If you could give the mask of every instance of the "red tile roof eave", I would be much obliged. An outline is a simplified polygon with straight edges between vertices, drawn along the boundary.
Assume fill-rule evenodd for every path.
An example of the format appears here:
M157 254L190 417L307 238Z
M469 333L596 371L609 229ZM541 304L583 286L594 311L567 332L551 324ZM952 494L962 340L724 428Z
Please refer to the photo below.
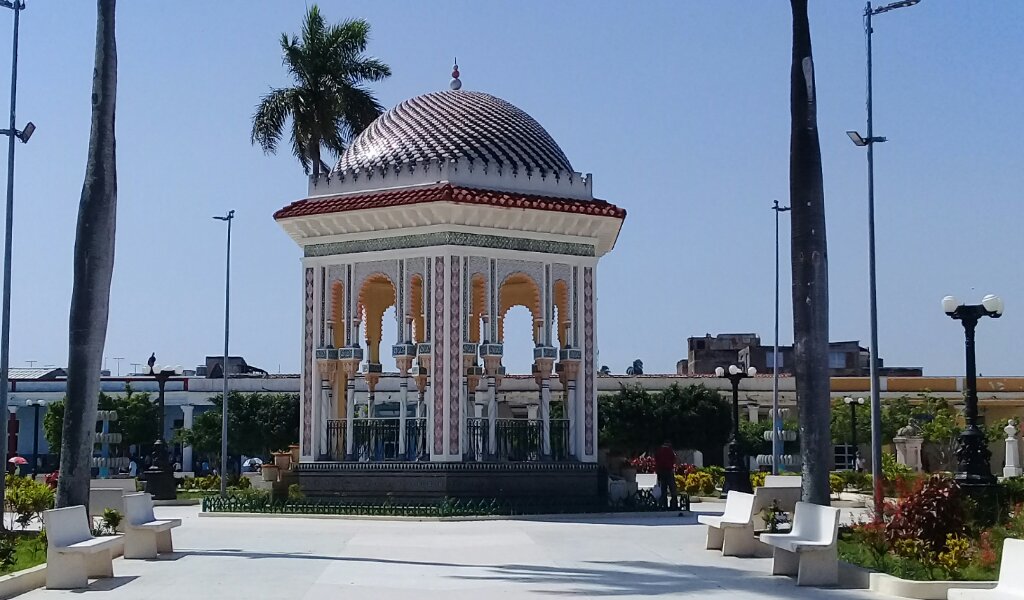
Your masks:
M274 213L274 219L278 221L293 218L358 210L438 202L448 202L505 208L518 208L623 219L627 216L625 210L603 200L578 200L456 187L446 184L445 186L392 191L360 196L356 195L336 197L312 201L306 199L295 201Z

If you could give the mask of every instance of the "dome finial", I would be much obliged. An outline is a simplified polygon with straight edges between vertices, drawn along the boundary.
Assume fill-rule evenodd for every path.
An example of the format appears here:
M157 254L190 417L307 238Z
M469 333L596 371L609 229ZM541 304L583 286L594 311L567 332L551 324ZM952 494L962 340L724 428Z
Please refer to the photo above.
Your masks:
M462 84L459 78L460 74L457 62L457 57L455 57L452 73L452 79L450 83L450 88L453 90L459 90Z

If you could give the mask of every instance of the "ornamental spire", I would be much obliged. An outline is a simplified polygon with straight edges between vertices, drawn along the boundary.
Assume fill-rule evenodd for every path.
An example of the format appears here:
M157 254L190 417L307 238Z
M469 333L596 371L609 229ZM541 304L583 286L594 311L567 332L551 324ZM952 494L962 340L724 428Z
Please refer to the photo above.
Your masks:
M453 90L459 90L463 84L459 78L460 74L457 62L457 56L454 62L452 73L452 79L450 82L450 88Z

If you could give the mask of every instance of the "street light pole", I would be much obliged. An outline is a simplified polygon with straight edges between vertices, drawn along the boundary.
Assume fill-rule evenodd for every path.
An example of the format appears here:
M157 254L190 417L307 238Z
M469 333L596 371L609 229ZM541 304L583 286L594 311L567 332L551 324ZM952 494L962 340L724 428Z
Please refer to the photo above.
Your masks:
M780 465L782 450L781 432L782 426L779 403L778 373L779 367L779 298L780 276L779 249L779 213L790 211L792 207L780 207L778 200L774 200L772 208L775 213L775 299L773 366L773 406L772 415L773 425L772 448L772 475L778 475L780 471Z
M976 374L975 339L975 329L978 322L984 316L999 318L1003 313L1003 301L997 296L989 295L984 297L981 305L960 305L958 301L950 295L942 299L943 311L953 319L961 321L965 334L966 375L965 382L966 393L965 404L965 427L958 439L958 447L956 451L958 462L957 472L953 478L962 486L976 489L996 483L996 478L992 473L990 464L991 454L978 423L978 404Z
M33 450L33 457L32 474L33 478L37 475L38 471L39 458L38 453L39 429L39 419L40 409L48 404L47 400L41 399L29 399L26 403L34 408Z
M158 384L158 402L159 418L158 423L159 431L152 453L152 465L145 473L146 491L152 494L155 499L159 500L176 499L176 484L164 437L165 427L165 386L167 381L175 376L180 376L182 372L180 367L156 366L155 353L148 361L149 371L148 375L152 376Z
M869 372L871 392L871 426L872 438L871 451L875 514L882 515L884 499L881 466L882 448L880 384L878 370L878 341L875 239L874 182L874 171L873 148L875 143L887 141L884 137L876 137L873 130L872 65L872 16L917 4L921 0L901 0L884 6L873 8L869 0L863 12L866 38L867 71L866 89L867 137L863 137L854 131L846 132L856 146L867 147L868 189L869 302L870 306L870 333Z
M859 455L859 450L857 442L856 415L856 406L865 404L865 399L861 397L855 399L848 396L843 399L844 403L850 406L851 412L851 431L852 445L854 449L853 464L852 470L857 471L857 459Z
M25 128L25 132L17 132L16 127L16 93L20 13L25 7L23 0L0 0L0 5L14 11L10 111L9 128L3 132L9 137L7 175L7 190L4 253L2 308L0 319L0 415L6 415L8 403L10 330L11 274L12 236L14 189L15 138L21 139L25 144L35 126ZM0 439L7 440L7 419L0 420ZM5 488L0 482L0 495Z
M726 469L724 491L735 491L749 493L753 493L748 467L745 458L740 454L738 422L739 421L738 392L739 383L742 379L755 376L757 372L755 367L749 367L746 372L735 365L731 365L727 370L722 367L717 367L715 371L716 376L729 379L732 386L732 412L733 428L731 438L729 442L729 464Z
M227 457L228 445L227 441L228 429L229 382L228 375L229 343L230 288L230 273L231 227L235 210L229 210L225 217L216 216L212 218L227 222L226 266L225 277L225 291L224 348L222 368L223 385L222 392L221 461L220 497L225 498L227 494Z

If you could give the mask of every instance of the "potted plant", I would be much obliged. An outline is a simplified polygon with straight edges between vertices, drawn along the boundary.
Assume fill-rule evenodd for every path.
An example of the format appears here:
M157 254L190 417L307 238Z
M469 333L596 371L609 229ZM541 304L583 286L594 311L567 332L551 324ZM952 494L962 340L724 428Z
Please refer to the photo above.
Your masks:
M298 463L300 460L300 445L296 444L289 445L289 449L291 456L291 463Z
M279 467L275 464L268 463L261 466L261 473L264 481L271 482L276 482L278 479L279 471Z
M291 452L272 452L273 462L281 471L285 471L289 470L291 461Z

